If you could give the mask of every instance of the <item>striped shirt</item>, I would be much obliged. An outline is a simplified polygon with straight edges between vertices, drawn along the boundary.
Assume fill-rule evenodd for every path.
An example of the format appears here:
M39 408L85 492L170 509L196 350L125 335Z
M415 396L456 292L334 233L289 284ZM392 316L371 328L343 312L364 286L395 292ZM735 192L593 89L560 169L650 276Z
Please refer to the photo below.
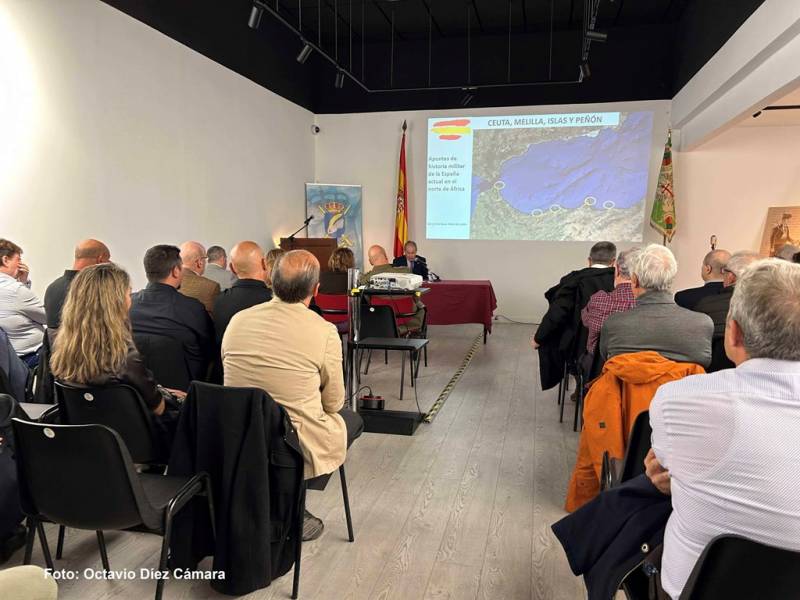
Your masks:
M737 534L765 544L800 551L800 452L796 449L800 435L800 362L751 358L735 369L727 369L708 375L693 376L661 386L651 404L652 447L660 463L670 471L673 511L666 527L662 565L662 586L673 599L678 598L696 561L709 541L719 534Z
M16 353L20 356L24 356L38 350L43 343L44 327L46 320L45 310L42 302L29 288L6 273L0 273L0 326L6 333Z

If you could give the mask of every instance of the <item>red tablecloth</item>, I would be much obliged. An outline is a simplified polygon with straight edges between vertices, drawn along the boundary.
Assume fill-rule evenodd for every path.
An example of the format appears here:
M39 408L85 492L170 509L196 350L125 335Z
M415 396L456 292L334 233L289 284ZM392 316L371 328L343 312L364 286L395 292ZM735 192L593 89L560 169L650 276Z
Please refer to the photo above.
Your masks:
M492 314L497 306L496 297L490 281L486 280L451 280L436 282L424 282L423 287L429 288L430 292L423 295L422 300L427 309L427 323L433 325L442 325L476 323L484 325L485 330L491 332L492 324Z

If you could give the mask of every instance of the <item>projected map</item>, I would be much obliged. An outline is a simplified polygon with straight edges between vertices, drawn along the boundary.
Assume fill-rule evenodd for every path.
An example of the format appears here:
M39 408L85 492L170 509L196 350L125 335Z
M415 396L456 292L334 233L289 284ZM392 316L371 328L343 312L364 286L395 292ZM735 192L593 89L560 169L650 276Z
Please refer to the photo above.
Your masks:
M597 113L475 119L431 120L428 159L428 237L458 239L514 239L590 241L600 239L641 241L650 158L653 117L652 111L630 113Z

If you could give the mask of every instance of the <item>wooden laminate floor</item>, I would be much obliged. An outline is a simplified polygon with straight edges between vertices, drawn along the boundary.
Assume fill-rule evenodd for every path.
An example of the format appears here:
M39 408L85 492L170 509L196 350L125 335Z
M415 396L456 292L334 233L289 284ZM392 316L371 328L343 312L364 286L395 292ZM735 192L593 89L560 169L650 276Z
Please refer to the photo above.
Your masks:
M538 387L538 365L528 343L533 326L501 324L481 347L432 425L422 424L414 437L364 434L348 453L347 472L356 541L348 544L338 478L334 477L325 492L309 492L308 508L327 525L321 538L304 545L300 599L514 599L569 600L585 598L582 582L572 575L549 526L562 515L564 493L575 454L577 435L571 431L571 404L567 422L559 424L554 390L542 393ZM421 369L420 400L424 410L430 406L481 329L476 326L431 327L430 367ZM77 580L60 582L59 599L151 598L156 583L147 580L89 581L79 573ZM156 568L160 538L144 534L107 532L111 569ZM94 533L69 530L60 568L82 571L87 567L101 569ZM169 580L164 598L175 599L225 598L211 590L206 582ZM245 597L252 600L290 597L291 572L268 587ZM399 377L380 361L372 380L399 387ZM57 530L50 525L47 536L54 551ZM44 565L37 543L33 563ZM6 566L22 563L21 551ZM210 560L200 566L210 569ZM411 394L403 402L414 402Z

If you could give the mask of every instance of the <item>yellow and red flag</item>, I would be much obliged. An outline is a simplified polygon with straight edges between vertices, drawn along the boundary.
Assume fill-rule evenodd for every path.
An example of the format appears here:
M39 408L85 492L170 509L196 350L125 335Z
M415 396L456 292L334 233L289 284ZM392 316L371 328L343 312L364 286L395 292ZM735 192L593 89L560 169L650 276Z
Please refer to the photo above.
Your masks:
M399 162L398 188L396 206L396 216L394 238L394 257L402 256L404 252L404 246L408 238L408 197L406 172L405 139L407 125L404 120Z

